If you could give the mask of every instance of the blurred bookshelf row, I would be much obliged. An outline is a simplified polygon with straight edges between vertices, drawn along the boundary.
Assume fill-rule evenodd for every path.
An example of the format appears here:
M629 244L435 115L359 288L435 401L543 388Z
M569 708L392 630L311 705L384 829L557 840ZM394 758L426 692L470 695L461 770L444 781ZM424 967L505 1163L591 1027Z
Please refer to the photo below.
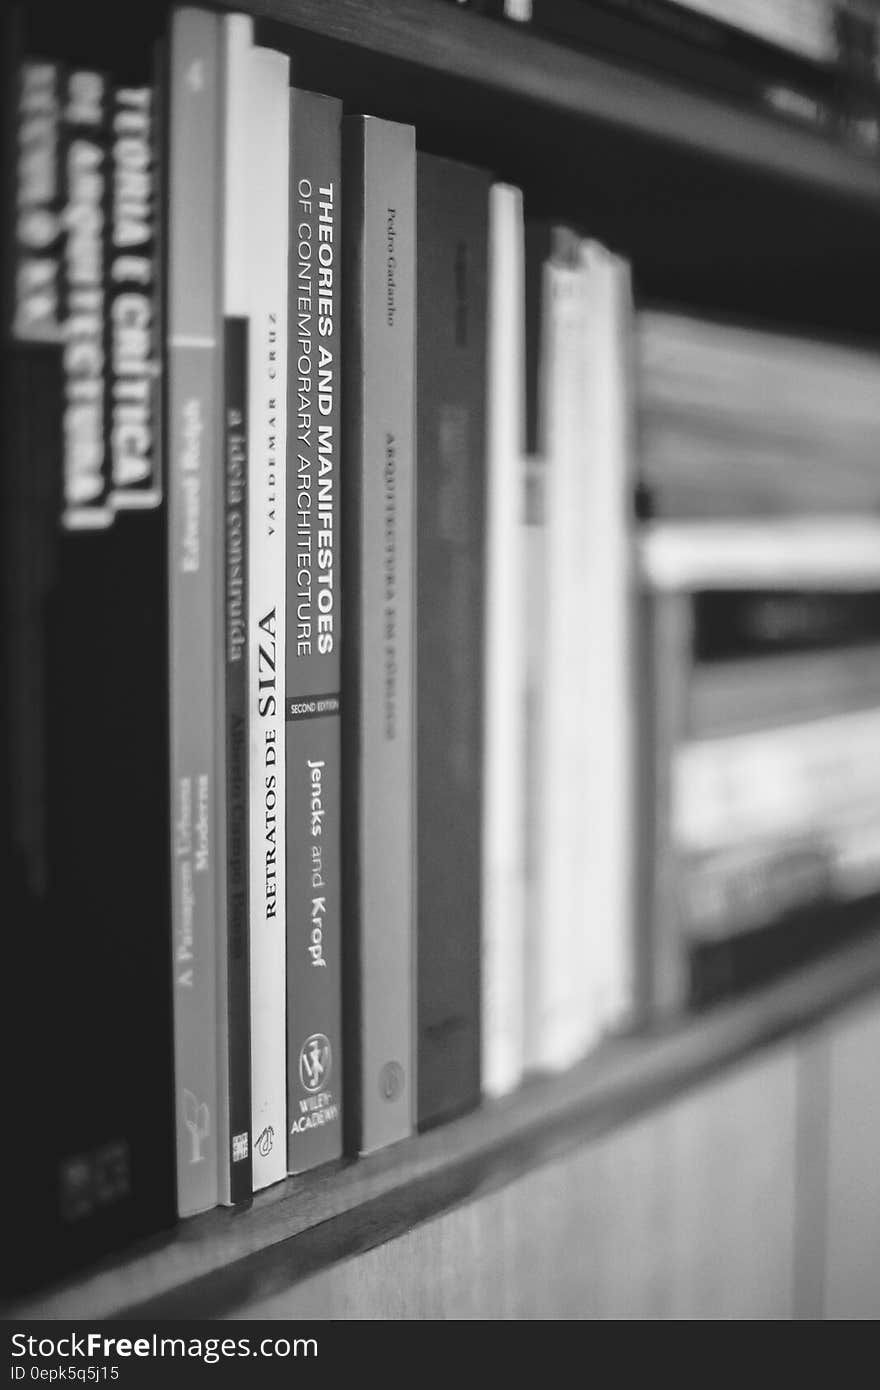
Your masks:
M863 150L876 151L880 140L878 74L878 11L875 0L771 0L767 3L744 0L453 0L495 18L521 24L530 32L591 53L599 53L746 107L758 108L783 120L821 131Z
M867 293L785 314L801 273L757 312L713 261L697 293L640 260L657 202L640 211L607 184L593 225L564 163L554 203L529 178L535 156L461 159L461 125L421 114L411 87L367 107L347 81L356 29L322 49L314 9L277 4L264 17L188 6L101 27L44 4L18 9L7 49L4 382L10 446L4 452L4 889L15 924L7 974L5 1103L37 1141L26 1172L7 1148L7 1293L27 1292L219 1206L245 1208L267 1188L310 1213L342 1172L350 1196L410 1149L435 1130L510 1140L498 1113L538 1117L541 1095L599 1058L739 999L773 998L780 981L844 946L858 952L880 924L880 354ZM744 7L719 63L755 73L779 54L833 84L834 139L873 151L874 7ZM640 65L685 88L691 78L662 55L686 48L706 90L716 91L711 45L676 4L540 6L506 18ZM364 27L422 15L442 35L447 0L389 0ZM552 27L551 13L582 12L616 39ZM704 5L706 34L734 29L728 7ZM473 109L492 127L494 93L486 89Z

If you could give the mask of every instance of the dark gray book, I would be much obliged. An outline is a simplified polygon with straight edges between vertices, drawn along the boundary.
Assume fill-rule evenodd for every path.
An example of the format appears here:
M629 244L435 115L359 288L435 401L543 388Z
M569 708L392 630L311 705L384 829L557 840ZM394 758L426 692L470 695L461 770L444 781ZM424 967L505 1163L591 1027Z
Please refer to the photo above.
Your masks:
M225 666L223 726L225 739L226 939L218 948L226 951L225 994L218 1003L226 1012L225 1027L219 1030L221 1046L225 1037L226 1119L226 1167L229 1185L221 1179L221 1192L234 1205L252 1196L250 1045L249 894L248 819L249 809L248 736L247 514L248 364L248 323L243 317L227 317L224 326L224 504L223 527Z
M415 482L414 437L415 310L415 145L413 128L369 117L350 117L343 126L344 231L343 380L346 403L343 524L345 625L343 637L343 844L347 930L344 1003L346 1038L346 1146L366 1153L411 1133L414 1116L414 985L415 745L414 740Z
M641 813L638 841L638 920L641 924L636 965L638 1012L648 1017L672 1016L684 1010L688 995L687 958L683 939L679 897L679 856L673 829L674 763L676 752L687 735L689 690L692 676L692 604L690 595L675 592L645 593L640 597L637 627L638 656L639 802Z
M478 1103L480 1094L480 973L483 655L485 563L487 277L489 174L478 169L420 153L417 160L417 319L417 603L419 615L417 651L417 1010L418 1124L424 1128Z
M340 418L341 146L342 102L319 94L296 90L291 95L290 245L288 274L289 348L287 467L287 631L285 685L287 802L287 1000L288 1168L297 1174L342 1154L341 930L340 541Z

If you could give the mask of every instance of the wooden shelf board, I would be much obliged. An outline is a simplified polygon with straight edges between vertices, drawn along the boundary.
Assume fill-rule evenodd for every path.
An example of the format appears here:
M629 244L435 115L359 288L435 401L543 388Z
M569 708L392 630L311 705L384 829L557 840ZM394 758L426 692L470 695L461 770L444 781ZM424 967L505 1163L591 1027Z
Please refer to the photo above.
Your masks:
M880 986L880 934L873 934L749 996L655 1034L612 1040L568 1074L532 1080L515 1094L375 1155L330 1165L302 1178L292 1178L257 1196L247 1210L218 1209L182 1223L175 1230L107 1260L64 1285L9 1307L7 1317L74 1318L103 1317L219 1317L245 1307L254 1299L288 1287L320 1269L397 1236L419 1222L492 1189L607 1132L767 1046L798 1033Z
M442 0L239 0L216 0L218 8L247 9L258 19L281 23L304 35L317 36L381 59L411 65L435 75L478 86L486 92L485 120L492 121L491 93L504 93L564 114L730 163L823 192L880 205L880 163L821 135L678 85L674 81L635 71L527 31L526 27L485 17Z

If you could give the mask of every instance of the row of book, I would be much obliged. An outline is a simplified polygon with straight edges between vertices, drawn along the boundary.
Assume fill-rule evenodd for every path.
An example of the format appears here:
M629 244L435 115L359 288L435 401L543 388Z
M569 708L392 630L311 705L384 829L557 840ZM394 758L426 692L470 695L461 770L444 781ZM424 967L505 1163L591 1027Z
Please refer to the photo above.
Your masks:
M878 363L875 351L651 312L640 320L638 357L643 385L639 413L643 532L650 596L643 665L654 778L644 787L654 806L644 844L647 894L651 901L651 997L659 1013L741 989L853 928L871 924L880 890L880 831L874 761L880 751L878 638Z
M263 46L246 16L177 8L155 50L119 38L91 57L19 11L7 167L15 216L6 230L3 639L5 651L3 881L13 921L6 976L10 1105L30 1156L6 1145L4 1179L15 1192L7 1283L33 1284L171 1222L340 1157L378 1149L518 1087L524 1076L570 1067L605 1037L748 986L854 926L870 924L880 884L875 756L880 757L880 535L875 510L880 359L872 352L634 305L627 260L573 228L526 218L522 192L482 171L417 150L414 127L347 113L338 99L292 87L289 55Z
M686 86L826 132L868 153L880 145L878 29L880 21L875 0L455 0L483 13L524 25L532 32L638 70L663 74Z

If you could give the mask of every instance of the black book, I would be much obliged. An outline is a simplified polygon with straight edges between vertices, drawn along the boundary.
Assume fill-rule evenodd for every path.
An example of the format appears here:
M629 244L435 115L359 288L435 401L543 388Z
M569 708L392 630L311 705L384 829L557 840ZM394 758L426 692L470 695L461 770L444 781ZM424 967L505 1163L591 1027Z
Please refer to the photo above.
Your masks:
M222 1181L229 1175L228 1199L232 1205L250 1200L253 1192L252 1158L250 1145L251 1103L248 836L248 780L247 519L247 418L248 324L244 318L227 318L224 325L224 577L225 657L224 722L226 765L226 1017L228 1133L223 1136L228 1148Z
M705 664L750 658L773 658L783 654L870 645L880 642L880 595L875 591L809 590L705 590L693 594L694 619L693 636L694 660Z
M417 162L417 605L419 616L417 643L417 995L418 1123L423 1128L476 1104L480 1093L480 973L482 754L482 681L486 440L487 267L489 176L485 172L421 153Z
M6 129L8 190L15 231L7 229L3 342L5 443L2 463L4 717L2 879L9 914L2 1011L8 1035L6 1108L16 1138L4 1147L3 1289L23 1291L172 1222L175 1208L170 997L166 534L160 454L150 454L151 503L128 510L114 506L105 414L107 398L105 268L112 245L114 168L107 101L116 84L150 85L151 45L86 54L62 46L63 32L40 22L39 7L27 7L27 23L14 26ZM95 133L63 131L67 98L85 72L107 76L82 80L83 116L94 97ZM151 258L150 314L158 312L161 297L157 258ZM81 320L75 333L63 323L77 313Z

